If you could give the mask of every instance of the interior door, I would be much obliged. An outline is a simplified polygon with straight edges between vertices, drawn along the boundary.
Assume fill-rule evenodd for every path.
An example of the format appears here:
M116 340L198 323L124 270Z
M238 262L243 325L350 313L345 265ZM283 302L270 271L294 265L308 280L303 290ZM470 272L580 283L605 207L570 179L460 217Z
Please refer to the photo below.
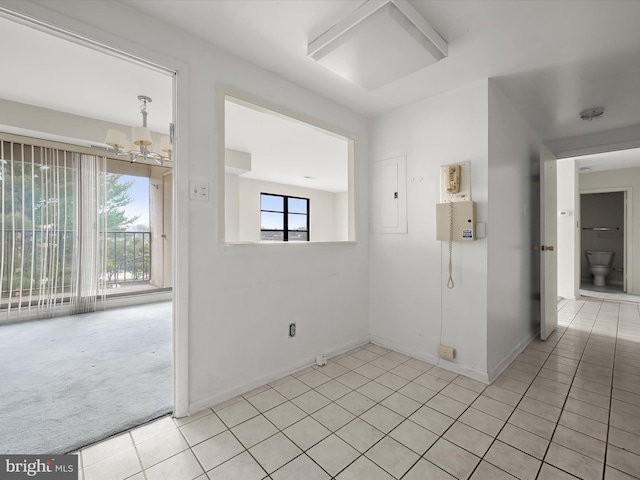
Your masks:
M557 182L556 157L543 145L541 153L540 166L540 218L540 244L538 248L540 253L541 310L540 337L545 341L557 326L557 254L556 250L557 240Z

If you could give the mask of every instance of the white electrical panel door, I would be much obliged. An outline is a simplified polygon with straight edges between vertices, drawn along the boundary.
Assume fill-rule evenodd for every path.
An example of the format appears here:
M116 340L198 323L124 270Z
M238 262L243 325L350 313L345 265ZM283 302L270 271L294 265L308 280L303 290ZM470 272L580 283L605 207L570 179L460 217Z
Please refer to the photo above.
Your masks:
M379 178L381 201L379 206L380 228L393 229L398 227L399 218L398 211L398 196L397 192L398 174L398 164L380 165Z
M407 233L406 168L406 156L375 162L373 166L373 188L374 228L377 233Z

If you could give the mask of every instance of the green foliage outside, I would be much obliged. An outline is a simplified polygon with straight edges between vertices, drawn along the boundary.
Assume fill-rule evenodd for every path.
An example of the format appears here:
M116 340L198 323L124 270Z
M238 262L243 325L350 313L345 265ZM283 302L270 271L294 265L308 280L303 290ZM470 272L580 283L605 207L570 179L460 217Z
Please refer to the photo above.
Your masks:
M45 295L70 292L73 258L77 233L76 220L77 216L76 195L76 175L74 169L67 167L55 167L43 168L37 164L6 161L0 160L0 254L4 257L0 280L1 297L6 300L11 290L11 297L33 294ZM139 216L127 216L127 206L134 201L130 191L135 181L120 181L122 175L107 173L105 181L106 193L106 204L99 206L99 214L106 214L106 227L99 225L99 231L106 236L106 269L100 277L108 283L141 280L148 280L150 275L150 237L148 226L138 224ZM146 233L127 233L133 230Z

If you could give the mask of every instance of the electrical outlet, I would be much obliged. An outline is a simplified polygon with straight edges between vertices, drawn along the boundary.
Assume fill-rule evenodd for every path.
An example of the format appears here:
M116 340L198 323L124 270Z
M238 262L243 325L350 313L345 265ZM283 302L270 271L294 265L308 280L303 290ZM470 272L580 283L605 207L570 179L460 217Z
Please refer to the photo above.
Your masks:
M443 345L439 345L438 348L438 355L442 358L449 360L453 360L455 355L455 349L452 347L447 346Z
M289 337L291 338L295 337L296 333L296 324L295 322L289 324Z

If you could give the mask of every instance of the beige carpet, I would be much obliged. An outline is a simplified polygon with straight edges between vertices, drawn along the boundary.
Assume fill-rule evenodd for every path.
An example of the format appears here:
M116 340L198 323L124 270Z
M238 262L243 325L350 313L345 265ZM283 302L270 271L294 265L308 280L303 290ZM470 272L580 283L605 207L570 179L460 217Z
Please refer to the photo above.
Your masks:
M1 326L0 333L0 454L51 454L66 453L170 412L172 406L171 301L152 304Z

